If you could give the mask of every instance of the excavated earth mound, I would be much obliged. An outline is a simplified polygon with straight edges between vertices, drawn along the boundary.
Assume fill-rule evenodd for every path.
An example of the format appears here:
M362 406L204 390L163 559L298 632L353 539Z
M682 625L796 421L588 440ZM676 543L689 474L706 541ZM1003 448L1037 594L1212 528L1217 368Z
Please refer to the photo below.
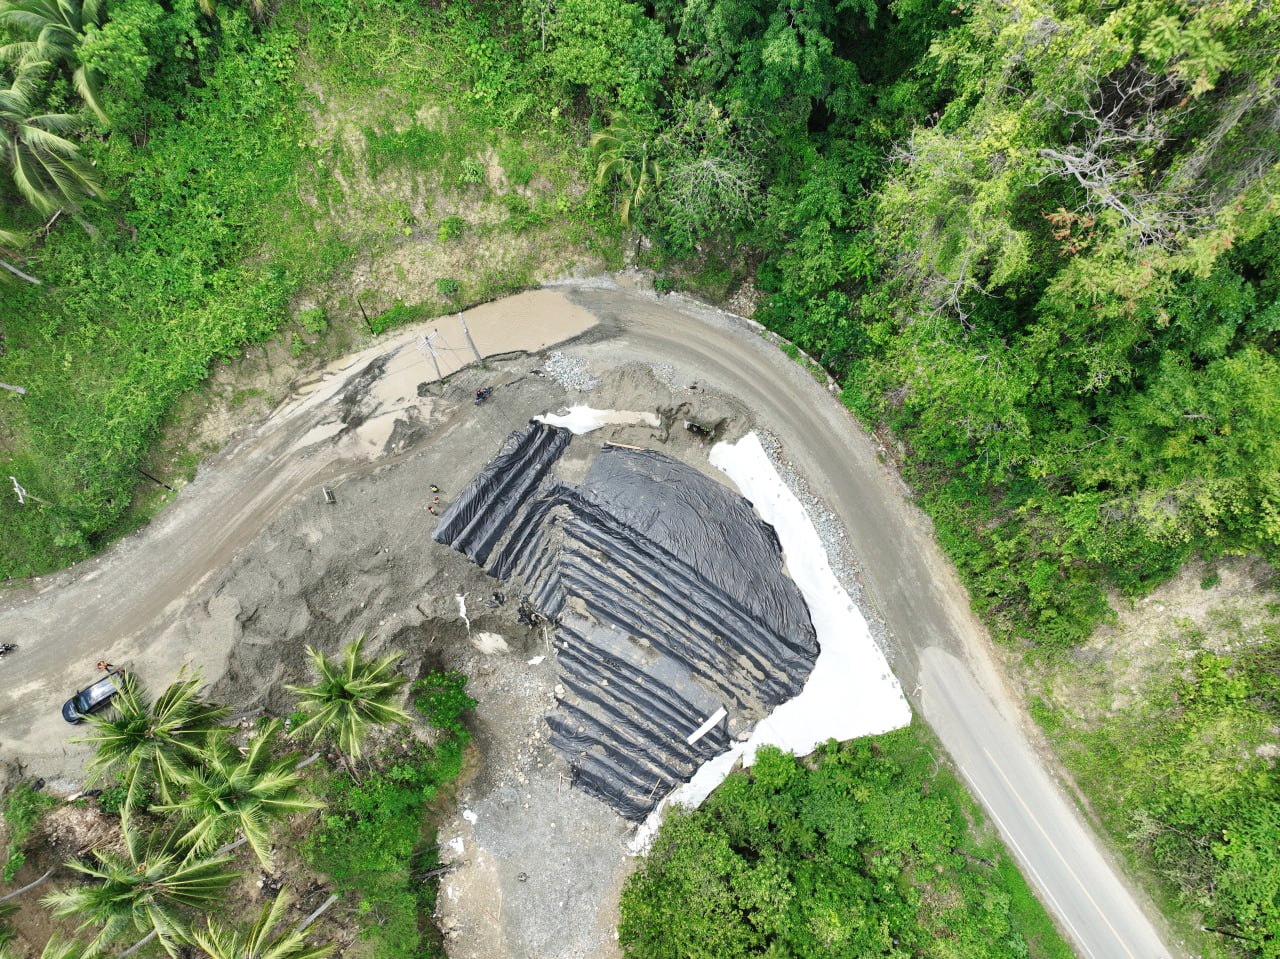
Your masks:
M516 431L445 512L432 538L463 553L497 580L519 586L522 618L554 623L559 682L565 693L548 721L551 743L573 770L573 783L633 821L642 820L678 782L687 782L702 763L729 748L729 719L747 727L800 691L818 656L815 632L799 589L784 573L780 546L774 529L754 516L750 502L698 471L657 451L607 444L596 453L583 483L574 486L555 477L553 467L574 439L567 429L533 422Z

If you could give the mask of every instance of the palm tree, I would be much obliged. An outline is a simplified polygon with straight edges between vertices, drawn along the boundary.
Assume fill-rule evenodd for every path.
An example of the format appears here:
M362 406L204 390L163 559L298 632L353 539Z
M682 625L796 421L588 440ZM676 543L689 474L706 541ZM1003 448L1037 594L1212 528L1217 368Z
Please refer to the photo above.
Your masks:
M596 162L596 183L602 185L615 176L622 180L625 190L620 211L621 222L627 227L631 226L634 212L647 196L651 189L657 189L661 183L661 166L654 153L654 145L646 131L625 115L616 115L606 129L593 135L591 139L591 150Z
M126 855L95 849L96 866L72 860L65 864L95 882L81 883L71 888L46 895L42 901L59 917L82 916L81 929L100 924L101 929L87 949L95 953L130 929L143 933L154 932L167 953L176 956L178 945L188 938L188 924L183 915L183 909L204 910L216 903L239 874L224 868L231 860L231 856L200 858L185 851L175 837L147 840L126 816L121 822Z
M40 959L82 959L89 954L83 945L76 941L62 941L52 936L47 942L40 955ZM13 952L11 947L7 944L0 945L0 959L17 959L17 955Z
M104 6L99 0L19 0L0 4L0 24L9 27L12 34L22 38L0 47L0 60L40 72L54 64L66 67L71 73L73 85L86 104L105 124L108 120L100 96L101 77L98 72L85 66L80 60L80 45L88 26L101 27L106 20Z
M180 774L181 795L176 801L152 807L156 811L177 813L193 825L178 841L198 852L211 851L233 830L238 828L265 866L269 863L268 823L270 819L320 808L323 804L298 794L304 778L296 772L297 754L272 759L271 747L280 728L280 721L273 720L251 741L243 755L222 738L212 738L201 752L197 763Z
M410 716L392 703L406 678L388 674L402 654L393 653L374 660L363 660L360 654L366 636L362 635L346 647L340 660L330 660L308 645L307 650L319 674L319 682L312 686L286 686L301 697L299 708L309 716L294 732L299 735L310 729L313 740L327 734L335 739L341 752L348 758L348 765L359 757L363 741L374 726L410 723Z
M35 285L42 285L41 281L13 265L8 258L11 250L15 251L24 245L29 239L28 235L14 230L0 228L0 268L7 272L0 273L0 283L7 282L13 277L17 277ZM25 390L4 384L0 384L6 388L14 390L25 394Z
M227 707L213 705L199 698L200 676L182 674L152 705L148 705L145 691L130 674L124 673L119 694L112 701L113 709L103 714L87 716L92 732L72 741L89 743L97 749L89 766L95 778L115 770L126 789L125 810L135 809L149 776L155 779L162 802L172 802L174 784L180 781L188 768L198 762L209 738L227 730L220 722L230 712Z
M46 214L62 208L75 209L87 197L105 197L96 173L81 155L75 144L64 136L78 128L79 120L71 114L37 113L40 103L39 91L29 70L18 70L7 87L0 87L0 155L21 195L38 210Z
M205 929L194 929L191 940L212 959L321 959L332 951L333 945L307 946L303 939L304 927L295 927L273 936L276 927L284 916L290 904L288 897L283 893L273 901L266 904L252 926L246 931L229 929L209 918Z

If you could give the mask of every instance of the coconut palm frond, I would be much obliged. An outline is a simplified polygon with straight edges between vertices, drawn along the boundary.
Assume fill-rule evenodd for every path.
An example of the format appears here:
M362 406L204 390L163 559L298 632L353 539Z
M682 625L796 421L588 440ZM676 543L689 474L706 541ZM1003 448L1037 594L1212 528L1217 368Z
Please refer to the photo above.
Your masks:
M246 931L229 928L209 919L204 928L192 930L192 941L212 959L322 959L333 951L332 945L307 946L303 935L295 928L277 932L277 928L284 918L292 902L287 895L283 894L264 906L254 923Z
M265 865L270 861L269 825L275 819L320 808L321 803L301 794L303 778L296 770L298 759L296 753L273 759L271 748L279 733L279 720L270 723L253 739L244 755L220 738L211 739L200 755L200 761L179 773L180 798L154 807L157 811L176 813L191 826L182 838L194 851L209 851L238 829Z
M121 691L113 701L113 708L106 713L86 717L91 729L87 735L74 739L96 747L89 769L96 778L114 770L128 790L125 805L129 809L137 808L145 793L145 785L153 779L162 802L170 802L174 795L174 786L197 760L208 742L227 732L221 721L230 713L228 708L210 703L200 698L200 676L184 673L151 704L144 690L130 674L124 674Z
M365 636L361 635L345 648L341 660L330 660L322 653L308 646L307 651L319 675L319 681L311 686L288 686L300 699L299 707L307 714L307 719L293 731L298 735L310 735L313 740L329 734L343 753L354 760L359 757L364 739L373 727L381 725L397 725L410 723L410 716L394 702L406 680L391 673L401 654L391 653L370 661L361 656Z

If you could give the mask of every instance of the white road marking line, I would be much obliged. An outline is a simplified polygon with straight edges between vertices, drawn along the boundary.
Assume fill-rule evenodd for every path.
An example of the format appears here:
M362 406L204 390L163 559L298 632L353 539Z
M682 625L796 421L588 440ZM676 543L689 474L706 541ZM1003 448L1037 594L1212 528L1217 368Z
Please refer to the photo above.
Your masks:
M1086 897L1120 944L1128 959L1135 959L1134 955L1084 884L1076 874L1057 846L987 749L983 747L984 753L1006 784L1011 792L1042 834Z
M1076 941L1091 959L1097 959L1089 948L1031 862L1019 845L976 783L963 766L959 766L960 771L972 789L987 808L988 812L1001 828L1015 849L1026 868L1032 873L1041 891L1051 902L1055 911L1070 930Z

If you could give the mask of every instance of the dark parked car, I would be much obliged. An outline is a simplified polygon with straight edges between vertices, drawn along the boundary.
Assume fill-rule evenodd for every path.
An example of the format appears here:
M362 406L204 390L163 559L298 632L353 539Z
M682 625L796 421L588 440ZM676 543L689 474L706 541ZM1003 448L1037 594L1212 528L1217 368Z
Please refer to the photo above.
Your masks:
M105 707L119 691L123 681L124 672L120 670L112 670L105 676L89 686L75 693L62 707L63 718L69 723L76 724L81 722L87 714L94 712Z

